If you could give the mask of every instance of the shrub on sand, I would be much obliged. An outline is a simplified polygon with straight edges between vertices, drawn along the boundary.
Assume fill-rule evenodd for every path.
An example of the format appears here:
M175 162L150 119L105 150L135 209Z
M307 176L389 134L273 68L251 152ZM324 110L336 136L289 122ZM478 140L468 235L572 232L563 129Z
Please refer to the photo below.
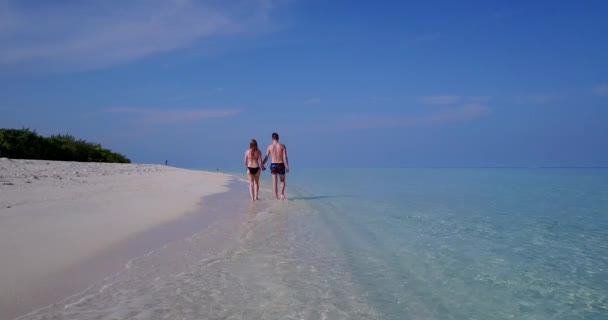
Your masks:
M93 162L130 163L129 159L123 155L104 148L100 144L88 142L84 140L78 139L68 134L64 135L59 134L48 137L42 137L35 132L26 128L21 129L0 129L0 157L19 159L58 160L65 161Z

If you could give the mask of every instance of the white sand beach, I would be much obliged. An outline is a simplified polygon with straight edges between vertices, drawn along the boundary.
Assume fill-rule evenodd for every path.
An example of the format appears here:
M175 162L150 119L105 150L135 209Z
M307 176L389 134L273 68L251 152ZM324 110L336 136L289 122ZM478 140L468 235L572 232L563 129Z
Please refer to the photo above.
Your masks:
M34 304L48 301L36 298L40 286L47 285L50 278L141 232L183 216L202 206L202 197L227 191L230 176L224 174L181 169L156 165L84 163L26 160L0 159L0 319L12 318L27 308L30 300Z

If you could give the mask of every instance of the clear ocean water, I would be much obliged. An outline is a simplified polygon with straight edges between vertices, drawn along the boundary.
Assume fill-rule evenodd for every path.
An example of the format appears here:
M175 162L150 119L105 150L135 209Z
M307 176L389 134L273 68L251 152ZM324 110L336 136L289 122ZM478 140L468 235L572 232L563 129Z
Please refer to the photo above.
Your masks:
M308 196L301 198L323 213L320 217L332 232L348 260L353 279L372 307L380 312L383 319L608 319L608 169L349 169L345 170L322 170L298 174L294 178Z
M288 202L270 201L269 176L263 177L262 201L254 206L248 204L245 183L238 182L229 212L221 212L218 220L207 228L128 262L124 271L56 305L32 313L23 319L519 319L608 319L608 169L319 169L295 171L288 176ZM210 201L216 206L226 202L226 197Z

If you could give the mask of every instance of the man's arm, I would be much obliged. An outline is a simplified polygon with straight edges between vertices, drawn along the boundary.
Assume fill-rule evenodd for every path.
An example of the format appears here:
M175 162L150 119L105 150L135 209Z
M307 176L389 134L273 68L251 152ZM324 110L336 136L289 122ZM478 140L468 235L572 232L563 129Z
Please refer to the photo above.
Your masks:
M257 157L257 161L260 168L262 168L263 171L264 169L264 164L262 162L262 155L261 151L258 150L259 154Z
M262 163L262 165L265 165L266 161L267 162L270 155L270 148L268 148L267 151L266 155L263 160Z
M285 164L286 167L286 171L289 172L289 162L287 154L286 147L287 146L283 145L283 157Z

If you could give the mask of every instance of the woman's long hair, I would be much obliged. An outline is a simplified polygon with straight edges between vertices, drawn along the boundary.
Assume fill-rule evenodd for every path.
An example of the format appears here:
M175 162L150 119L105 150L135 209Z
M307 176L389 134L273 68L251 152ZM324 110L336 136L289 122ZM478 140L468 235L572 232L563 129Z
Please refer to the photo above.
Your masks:
M252 158L256 155L259 150L258 147L257 141L254 139L253 138L250 142L249 149L250 147L251 153Z

